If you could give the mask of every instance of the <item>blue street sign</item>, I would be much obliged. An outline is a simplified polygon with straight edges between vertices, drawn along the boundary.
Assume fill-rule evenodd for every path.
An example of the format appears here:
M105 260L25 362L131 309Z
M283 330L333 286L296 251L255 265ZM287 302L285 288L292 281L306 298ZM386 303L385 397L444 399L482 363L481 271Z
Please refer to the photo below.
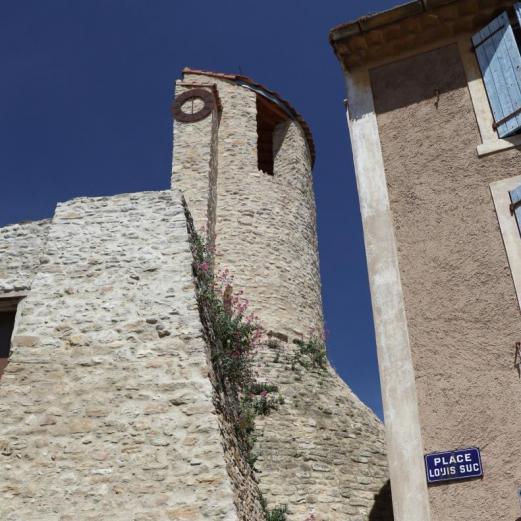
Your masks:
M474 478L483 476L483 471L481 461L480 451L477 447L453 451L432 453L425 455L425 464L428 483L433 483L452 480Z

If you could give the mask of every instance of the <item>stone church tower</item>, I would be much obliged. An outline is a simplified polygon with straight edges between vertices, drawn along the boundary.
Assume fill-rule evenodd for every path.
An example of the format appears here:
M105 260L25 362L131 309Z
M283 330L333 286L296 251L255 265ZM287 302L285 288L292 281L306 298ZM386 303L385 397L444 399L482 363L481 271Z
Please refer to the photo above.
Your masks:
M0 381L0 449L2 456L0 519L8 521L131 520L194 520L259 521L270 519L297 521L386 521L391 519L382 426L372 412L363 405L328 364L320 370L295 367L296 341L323 329L323 322L312 176L315 152L311 132L301 116L279 95L243 76L185 69L176 85L172 190L78 199L59 204L51 220L33 223L22 223L0 229L0 320L4 373ZM215 250L215 267L230 268L268 334L255 355L254 368L258 381L275 383L284 401L277 409L255 419L255 462L248 464L239 450L234 427L213 381L209 341L199 314L193 277L189 214Z

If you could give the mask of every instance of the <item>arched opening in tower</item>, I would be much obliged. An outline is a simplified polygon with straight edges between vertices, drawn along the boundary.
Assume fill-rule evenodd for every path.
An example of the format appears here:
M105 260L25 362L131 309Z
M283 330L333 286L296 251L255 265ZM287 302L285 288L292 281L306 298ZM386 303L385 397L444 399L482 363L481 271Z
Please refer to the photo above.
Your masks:
M273 143L274 131L277 125L287 120L288 116L287 112L280 106L264 96L258 94L256 99L257 117L257 139L258 169L270 175L274 175L274 148Z

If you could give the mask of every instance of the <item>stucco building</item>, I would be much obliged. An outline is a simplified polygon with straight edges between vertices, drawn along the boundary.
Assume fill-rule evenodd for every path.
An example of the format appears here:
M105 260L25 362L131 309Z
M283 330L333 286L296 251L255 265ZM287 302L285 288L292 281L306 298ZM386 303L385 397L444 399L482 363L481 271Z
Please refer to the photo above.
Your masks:
M521 420L519 363L521 275L521 243L519 215L520 158L521 62L519 47L520 6L511 1L430 0L413 2L332 29L330 40L344 72L347 88L346 106L363 222L378 348L394 511L396 521L517 520L520 516L521 468L519 464ZM448 480L428 487L427 481L441 473L428 467L425 454L480 449L483 475L475 479ZM442 469L452 479L461 470L450 464Z
M0 358L5 369L0 381L0 517L3 521L174 520L387 521L391 519L382 425L328 365L306 367L296 362L297 342L323 326L312 173L315 151L311 132L302 117L282 97L246 77L187 69L176 85L172 190L78 199L58 204L54 216L47 221L17 224L0 229ZM220 384L215 365L216 335L207 319L208 311L196 292L191 244L198 229L215 249L216 269L227 267L234 273L234 286L243 289L267 334L253 358L256 381L276 385L282 399L270 414L256 416L252 452L245 454L237 423L236 403Z

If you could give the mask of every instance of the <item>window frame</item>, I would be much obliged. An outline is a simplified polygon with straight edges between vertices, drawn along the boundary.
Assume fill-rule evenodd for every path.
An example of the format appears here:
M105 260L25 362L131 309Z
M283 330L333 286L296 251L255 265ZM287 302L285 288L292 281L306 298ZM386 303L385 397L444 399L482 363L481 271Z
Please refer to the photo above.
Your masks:
M511 214L510 207L511 202L510 195L510 191L521 185L521 175L519 175L494 182L489 185L494 204L499 225L511 272L520 310L521 310L521 237L515 214Z
M458 39L458 45L465 72L467 79L468 88L473 106L481 138L481 143L477 145L477 156L482 157L504 150L508 150L516 147L521 146L521 133L515 134L509 137L504 138L500 138L497 131L494 128L494 119L478 60L473 48L472 39L472 34Z
M19 317L20 306L22 302L26 297L28 293L10 292L6 293L0 293L0 313L14 313L14 322L11 337L11 342L17 326L17 321ZM12 353L11 346L9 356L6 358L0 358L0 379L9 363Z

